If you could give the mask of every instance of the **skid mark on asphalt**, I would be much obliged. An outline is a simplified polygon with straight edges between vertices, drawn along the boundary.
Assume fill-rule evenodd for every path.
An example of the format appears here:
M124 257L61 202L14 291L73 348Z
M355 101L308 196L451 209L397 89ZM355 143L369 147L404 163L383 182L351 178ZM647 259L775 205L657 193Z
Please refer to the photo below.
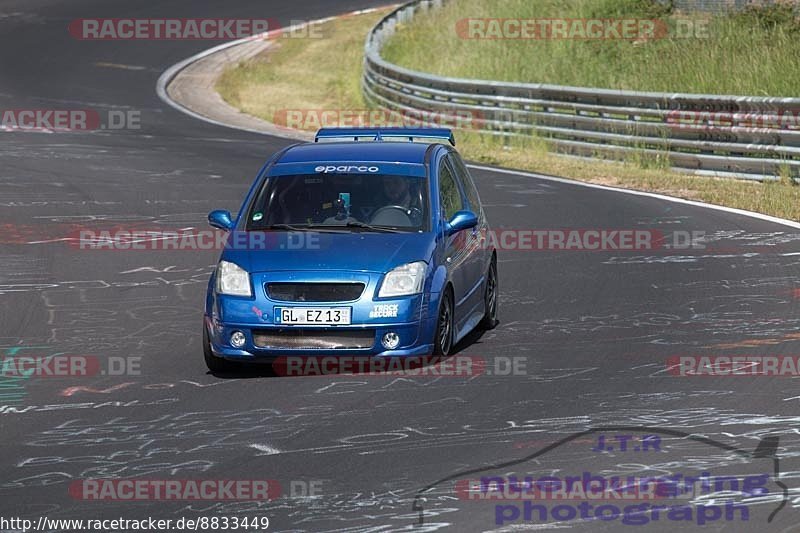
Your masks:
M147 67L135 65L130 65L108 62L95 62L94 65L98 67L105 68L121 69L122 70L139 71L146 70Z

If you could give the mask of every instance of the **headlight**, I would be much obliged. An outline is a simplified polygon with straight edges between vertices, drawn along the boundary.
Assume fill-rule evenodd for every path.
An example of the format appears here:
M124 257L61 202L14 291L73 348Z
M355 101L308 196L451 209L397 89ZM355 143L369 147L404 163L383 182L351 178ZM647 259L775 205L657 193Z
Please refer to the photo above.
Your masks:
M252 296L249 274L237 265L233 263L225 261L220 261L217 269L216 280L217 293L239 296Z
M424 261L420 261L400 266L390 271L385 277L379 291L378 297L386 297L403 296L416 294L421 292L423 286L427 264Z

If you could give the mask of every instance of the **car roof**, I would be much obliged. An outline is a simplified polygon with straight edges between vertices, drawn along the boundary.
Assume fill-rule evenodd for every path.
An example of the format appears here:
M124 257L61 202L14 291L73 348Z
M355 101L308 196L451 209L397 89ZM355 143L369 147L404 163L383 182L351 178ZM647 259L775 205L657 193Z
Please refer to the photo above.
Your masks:
M275 163L306 163L345 162L353 161L366 162L390 162L424 164L426 151L433 144L444 147L442 143L382 141L352 141L348 142L327 142L298 144L287 149Z

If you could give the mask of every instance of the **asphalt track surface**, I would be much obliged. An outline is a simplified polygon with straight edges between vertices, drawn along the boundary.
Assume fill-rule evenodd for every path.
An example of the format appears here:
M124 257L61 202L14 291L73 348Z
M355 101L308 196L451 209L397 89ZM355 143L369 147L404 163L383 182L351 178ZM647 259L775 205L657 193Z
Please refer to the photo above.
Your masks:
M269 517L272 531L496 530L494 504L460 500L453 491L453 480L479 476L468 471L508 462L492 474L611 472L661 473L697 469L771 473L779 461L780 477L770 478L770 497L751 499L749 520L708 522L707 529L790 531L799 520L795 505L800 447L799 382L791 377L677 377L666 372L666 358L676 355L800 355L800 254L798 230L740 215L509 173L473 170L494 228L641 229L699 231L713 237L705 250L629 252L500 251L501 325L494 331L469 337L458 353L484 358L491 372L465 377L330 376L320 377L272 377L259 371L219 377L206 373L200 342L202 303L217 251L90 251L73 248L63 238L75 226L120 227L134 223L166 228L203 227L207 211L218 207L235 211L264 159L290 141L210 125L181 114L157 99L154 83L165 68L217 42L78 42L66 32L67 23L79 17L275 17L282 21L317 18L374 5L370 2L305 0L233 1L0 1L0 108L140 110L141 130L76 133L0 133L0 342L5 356L71 354L141 358L141 375L2 380L0 405L0 516L26 518ZM284 496L268 502L196 501L83 501L67 492L74 480L100 478L278 480ZM692 433L749 453L764 436L779 436L779 447L755 457L665 433L663 455L626 451L592 452L595 432L531 458L540 449L578 432L610 426L639 426ZM549 521L550 527L617 531L620 521ZM697 522L660 519L639 527L654 530L691 529ZM290 497L292 482L314 483L320 493L314 498ZM525 370L512 375L496 375L505 358L524 358ZM770 524L765 520L784 498L779 478L790 499ZM521 517L505 527L532 525ZM597 430L609 436L636 431Z

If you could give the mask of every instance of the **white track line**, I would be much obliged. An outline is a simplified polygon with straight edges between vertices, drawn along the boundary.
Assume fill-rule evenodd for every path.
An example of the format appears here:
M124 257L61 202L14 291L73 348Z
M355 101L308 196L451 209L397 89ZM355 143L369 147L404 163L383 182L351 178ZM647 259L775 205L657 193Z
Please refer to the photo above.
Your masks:
M625 189L590 183L583 182L525 171L521 171L471 164L467 167L479 170L530 177L550 181L626 194L648 197L666 201L721 211L758 219L791 227L800 230L800 222L790 220L745 210L674 197L648 192Z
M278 32L298 30L312 24L320 24L339 18L370 13L390 6L356 11L342 15L328 17L285 28L274 30L257 35L225 43L196 54L170 67L162 73L157 82L156 91L160 99L175 109L202 121L220 126L273 137L284 137L276 133L270 133L220 122L194 112L171 99L165 90L169 84L180 71L195 62L219 51L256 39L268 38ZM543 180L603 190L617 193L648 197L665 201L720 211L749 217L794 228L800 230L800 222L749 211L653 193L619 188L589 183L524 171L511 170L502 168L470 164L469 168L492 172L531 177ZM800 255L800 254L784 254L788 255Z

